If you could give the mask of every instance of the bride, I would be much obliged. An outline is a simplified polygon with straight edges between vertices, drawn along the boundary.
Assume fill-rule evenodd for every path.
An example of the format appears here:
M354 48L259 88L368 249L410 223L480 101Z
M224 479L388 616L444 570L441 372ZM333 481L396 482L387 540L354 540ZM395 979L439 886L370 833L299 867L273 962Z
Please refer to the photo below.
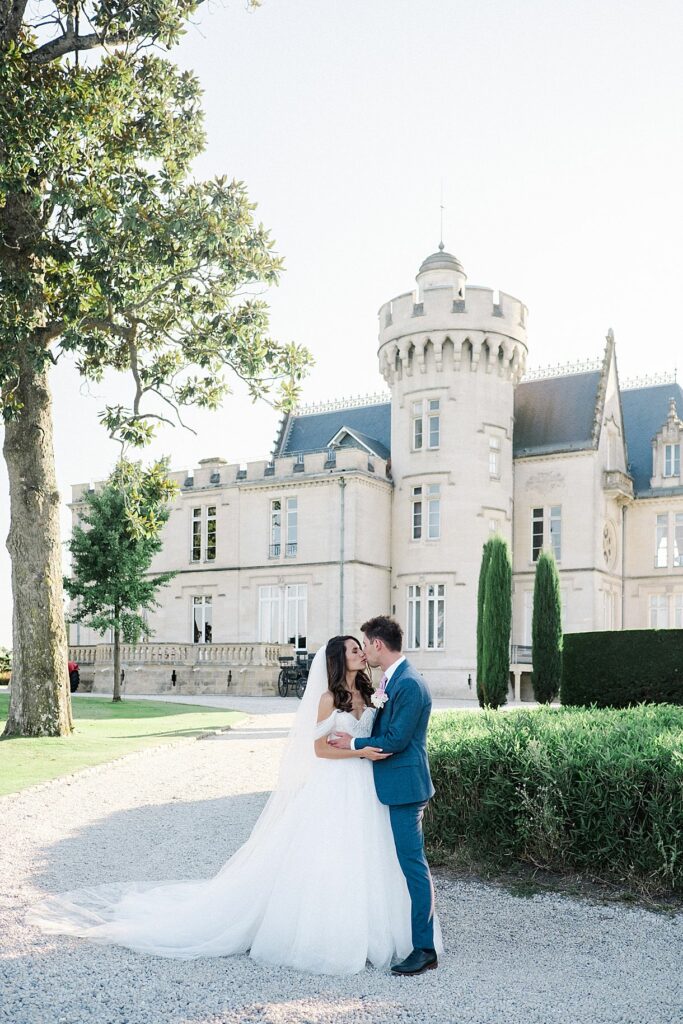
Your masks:
M410 897L398 860L387 807L376 798L371 761L391 757L372 745L359 750L336 749L327 740L336 731L363 738L371 736L375 708L371 706L372 687L361 645L351 636L333 637L315 656L304 695L281 762L278 783L248 839L213 878L205 880L105 884L47 897L29 912L29 920L45 932L78 936L102 943L117 944L142 953L180 959L248 953L256 961L324 974L350 974L363 970L367 962L382 970L412 950Z

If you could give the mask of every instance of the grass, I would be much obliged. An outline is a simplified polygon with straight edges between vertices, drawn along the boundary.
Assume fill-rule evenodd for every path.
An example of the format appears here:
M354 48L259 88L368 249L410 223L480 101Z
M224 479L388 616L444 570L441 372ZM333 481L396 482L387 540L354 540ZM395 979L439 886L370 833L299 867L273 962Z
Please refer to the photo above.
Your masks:
M63 738L10 738L0 742L0 796L17 792L33 785L70 774L84 768L107 762L147 747L165 744L213 730L229 728L244 717L242 713L173 703L127 700L115 704L108 700L92 699L74 696L72 702L76 730L71 736ZM9 696L0 694L0 733L7 715Z

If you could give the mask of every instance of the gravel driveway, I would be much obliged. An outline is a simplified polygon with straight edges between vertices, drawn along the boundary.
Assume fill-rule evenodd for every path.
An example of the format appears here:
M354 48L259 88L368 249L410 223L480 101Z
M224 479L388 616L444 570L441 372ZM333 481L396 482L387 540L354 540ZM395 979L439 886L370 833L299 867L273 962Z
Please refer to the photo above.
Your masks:
M276 701L229 733L150 750L0 799L0 1020L20 1024L222 1024L423 1022L427 1024L618 1024L679 1024L683 1016L681 919L626 907L605 906L548 895L519 899L493 886L437 877L437 899L447 951L438 970L417 978L399 979L373 969L351 978L323 978L256 966L246 956L185 962L151 958L78 940L43 936L24 924L25 909L42 893L103 881L210 876L247 836L272 784L279 752L291 718ZM330 905L344 907L343 888L331 882Z

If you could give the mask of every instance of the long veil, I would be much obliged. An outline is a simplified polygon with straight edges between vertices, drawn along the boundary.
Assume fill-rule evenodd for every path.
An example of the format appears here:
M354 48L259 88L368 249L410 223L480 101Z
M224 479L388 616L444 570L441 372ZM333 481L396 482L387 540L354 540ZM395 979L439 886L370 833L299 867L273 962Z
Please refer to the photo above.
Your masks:
M225 955L249 950L272 885L273 873L280 857L284 825L289 817L288 811L309 778L315 764L314 739L330 726L316 724L319 701L328 686L325 647L315 654L303 697L280 762L278 781L248 839L211 879L198 880L108 883L46 897L28 911L29 921L45 932L81 936L97 942L120 944L141 952L182 959Z

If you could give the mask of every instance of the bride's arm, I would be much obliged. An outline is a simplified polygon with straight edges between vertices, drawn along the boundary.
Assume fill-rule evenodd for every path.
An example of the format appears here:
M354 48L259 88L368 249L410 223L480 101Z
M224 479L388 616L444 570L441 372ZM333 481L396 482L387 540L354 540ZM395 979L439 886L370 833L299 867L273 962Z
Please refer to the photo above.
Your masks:
M351 757L365 757L371 760L380 760L390 756L371 746L367 746L361 750L340 749L332 746L326 741L331 729L322 736L319 736L314 742L314 750L317 757L328 759L347 759ZM331 716L335 709L333 695L328 691L321 696L318 712L317 724L324 722Z

